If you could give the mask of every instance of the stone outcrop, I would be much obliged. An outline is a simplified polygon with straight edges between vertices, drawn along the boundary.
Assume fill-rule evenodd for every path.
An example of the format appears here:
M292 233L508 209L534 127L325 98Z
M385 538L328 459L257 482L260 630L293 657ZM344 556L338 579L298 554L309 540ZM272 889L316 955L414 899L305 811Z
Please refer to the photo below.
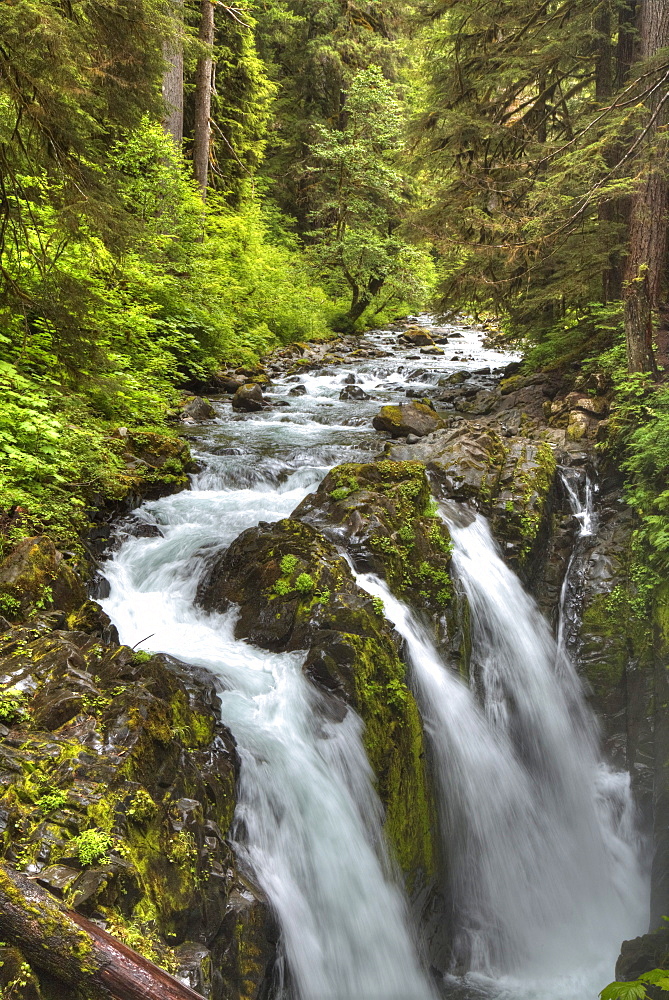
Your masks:
M311 526L292 517L271 525L265 523L244 532L227 550L215 558L198 592L198 601L208 610L223 611L233 603L240 608L234 635L273 651L307 650L304 669L321 691L321 710L330 717L343 718L347 703L353 706L365 722L364 742L386 812L386 829L397 858L414 892L428 886L434 867L432 808L425 771L423 736L417 708L407 684L395 633L383 617L383 609L357 586L348 565L331 542Z
M226 838L234 812L238 762L234 741L220 722L217 696L207 674L165 657L137 653L114 642L114 628L97 606L90 601L77 611L35 615L28 626L8 629L0 636L0 856L16 869L23 870L70 907L101 922L118 939L184 979L212 1000L259 997L275 952L276 931L258 890L236 873L235 860ZM32 972L38 989L43 977L38 969Z
M264 399L262 391L259 385L255 383L246 383L236 390L232 400L232 407L236 410L244 412L255 412L263 409L264 403Z
M392 405L384 406L373 421L373 425L376 430L390 434L394 438L405 437L410 434L419 437L423 437L445 427L445 422L431 407L422 403L412 403L396 406Z

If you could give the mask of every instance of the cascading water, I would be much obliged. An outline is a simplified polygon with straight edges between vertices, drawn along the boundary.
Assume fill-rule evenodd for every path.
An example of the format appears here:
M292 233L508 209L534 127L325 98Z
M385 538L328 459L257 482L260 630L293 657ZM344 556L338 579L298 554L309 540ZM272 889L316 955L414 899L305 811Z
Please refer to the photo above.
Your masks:
M338 398L352 365L300 376L305 394L290 396L295 377L278 381L271 391L291 407L243 417L229 416L195 432L195 454L203 465L192 490L145 505L135 517L152 525L152 537L128 537L105 570L112 591L104 605L126 643L168 652L219 677L223 719L237 738L242 764L234 834L238 852L268 896L279 919L288 970L284 993L293 1000L429 1000L433 995L420 964L402 892L384 848L381 811L363 749L360 719L350 710L342 722L332 722L327 703L302 674L300 654L268 654L233 638L234 615L207 615L193 606L196 588L212 549L227 545L247 527L289 515L335 463L371 460L379 444L369 425L380 404L435 383L444 372L507 362L507 358L481 348L479 335L463 327L457 349L463 361L422 357L417 371L409 354L354 363L358 384L374 398L352 404ZM478 519L466 528L454 528L454 562L471 605L474 636L473 671L484 702L442 662L415 621L378 581L362 581L384 597L386 612L406 639L413 663L414 683L430 740L457 919L455 951L461 967L486 972L485 996L592 1000L609 977L620 940L643 930L644 889L635 867L633 811L626 777L598 768L593 724L570 666L554 672L555 646L534 606L496 554L485 523ZM468 976L464 987L449 981L446 996L482 996ZM536 989L503 982L509 976L543 979ZM377 346L390 347L397 337L380 334ZM593 970L586 986L579 970Z
M621 940L645 925L645 887L639 864L628 776L613 774L599 764L596 751L597 728L585 706L574 670L555 672L556 647L545 622L515 576L499 557L485 520L479 516L463 528L450 523L454 543L453 564L471 610L472 668L477 682L470 687L442 662L427 634L381 582L372 577L358 577L360 585L383 600L389 618L406 641L412 665L415 690L430 741L440 801L444 851L448 859L448 890L453 898L457 931L454 943L454 965L490 977L515 980L515 996L552 996L551 982L559 978L558 996L592 997L611 974ZM573 976L572 988L565 980L565 969Z
M588 551L597 529L597 517L594 505L595 485L587 470L571 469L560 469L560 478L573 516L578 525L578 529L563 581L558 608L557 643L559 653L573 653L578 629L579 607L584 567L588 557Z
M279 917L294 996L302 1000L429 1000L433 996L421 971L409 928L403 895L395 883L383 849L382 814L363 747L360 719L350 710L342 723L328 722L327 707L303 675L301 654L270 654L233 639L234 616L207 616L194 607L195 590L203 568L202 546L211 542L214 527L218 544L229 542L246 526L289 513L309 489L279 492L253 491L186 492L148 505L143 510L159 524L163 537L128 541L106 571L112 591L104 606L129 644L148 631L154 633L147 644L208 670L221 681L222 716L237 740L243 764L235 826L240 855L245 858Z

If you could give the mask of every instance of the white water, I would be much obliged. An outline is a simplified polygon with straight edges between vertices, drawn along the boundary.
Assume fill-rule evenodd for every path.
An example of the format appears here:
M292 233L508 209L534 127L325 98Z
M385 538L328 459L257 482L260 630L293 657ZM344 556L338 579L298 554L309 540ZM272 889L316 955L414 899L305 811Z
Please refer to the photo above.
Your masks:
M300 377L308 393L288 398L291 381L281 380L271 392L290 401L291 408L237 418L221 407L222 421L197 433L204 470L193 479L194 490L144 505L135 518L160 526L163 538L129 538L105 570L112 590L104 605L127 644L166 652L210 670L220 680L223 718L237 739L243 766L234 834L240 856L248 863L279 916L288 970L287 993L298 1000L427 1000L433 995L421 969L405 902L384 849L381 812L362 747L359 719L350 710L342 723L332 722L318 692L303 678L300 654L268 654L234 638L232 616L207 616L193 606L195 590L211 550L228 544L246 527L287 516L335 463L368 460L379 448L369 425L381 402L397 402L405 390L427 385L450 371L508 360L477 348L477 334L467 330L455 350L463 361L420 358L420 373L402 356L354 364L358 382L374 398L368 403L341 403L338 396L351 365ZM517 581L501 563L481 521L456 536L456 560L463 584L473 589L476 673L485 708L479 706L472 690L446 668L409 614L383 590L388 612L407 639L414 664L414 679L433 750L444 837L452 863L449 881L455 892L458 959L478 972L446 983L448 997L544 1000L592 1000L611 977L620 940L643 930L645 889L635 868L634 821L627 776L607 772L597 765L594 723L583 707L579 686L569 666L561 667L559 679L547 675L547 657L556 653L545 627ZM389 347L394 337L380 337L379 344Z
M105 571L113 589L104 606L117 625L122 639L131 645L152 632L144 645L206 668L221 681L222 716L236 738L243 762L235 827L240 849L278 914L295 994L302 1000L428 1000L432 994L421 971L407 921L405 902L385 856L381 830L383 818L362 744L360 719L350 710L342 723L329 722L319 695L302 674L302 654L270 654L233 639L233 616L206 616L192 604L202 566L199 550L214 537L219 544L229 543L244 527L288 514L309 489L275 493L251 490L183 493L145 506L162 528L164 538L129 540Z
M515 576L500 559L485 520L479 516L466 527L450 526L454 543L453 565L471 608L475 681L471 687L443 663L430 639L410 613L377 578L359 577L360 586L384 600L386 614L406 641L413 669L413 682L430 742L439 791L444 849L449 860L448 887L452 893L458 931L455 943L455 964L471 971L469 978L487 995L527 997L593 998L612 976L620 941L643 929L647 912L645 880L638 864L638 848L628 776L611 772L597 761L596 726L585 706L573 668L555 673L556 647L545 622Z

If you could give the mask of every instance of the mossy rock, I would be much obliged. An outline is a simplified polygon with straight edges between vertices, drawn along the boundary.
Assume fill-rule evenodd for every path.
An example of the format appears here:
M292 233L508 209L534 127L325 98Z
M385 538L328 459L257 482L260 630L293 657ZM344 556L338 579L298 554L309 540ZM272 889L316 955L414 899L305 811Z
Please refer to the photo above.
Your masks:
M425 885L434 867L432 804L425 772L423 735L416 704L406 684L406 669L399 656L396 634L370 597L357 586L347 563L328 539L310 525L292 518L248 529L214 560L198 592L198 600L207 610L224 611L234 603L239 609L234 636L274 651L307 650L304 669L324 694L322 710L335 719L346 713L344 702L354 706L365 724L364 741L385 808L388 838L412 889ZM419 492L426 488L420 481Z
M382 461L368 464L347 464L336 467L325 478L316 492L307 497L294 512L294 516L334 536L345 534L348 547L359 571L369 571L383 577L396 595L408 601L414 608L440 614L449 606L452 591L449 573L452 544L447 527L438 515L423 464L417 462Z
M32 609L47 610L56 609L72 613L86 601L86 594L81 579L47 536L38 537L24 539L0 565L0 614L11 619L23 617Z
M72 907L105 920L108 931L170 971L180 970L182 945L199 940L209 942L212 967L226 969L226 995L233 1000L260 994L267 969L258 969L255 984L250 970L241 969L242 958L223 934L231 898L243 893L252 921L257 945L265 932L267 954L275 948L276 936L264 899L236 875L234 856L225 838L233 818L239 762L231 735L221 724L215 686L205 673L163 656L153 656L100 640L108 621L101 611L96 624L92 605L73 621L94 631L53 629L53 615L39 615L27 627L14 629L0 637L0 692L20 688L24 693L19 716L0 722L0 857L31 875ZM101 849L82 851L79 836L86 832ZM52 997L39 973L43 1000Z

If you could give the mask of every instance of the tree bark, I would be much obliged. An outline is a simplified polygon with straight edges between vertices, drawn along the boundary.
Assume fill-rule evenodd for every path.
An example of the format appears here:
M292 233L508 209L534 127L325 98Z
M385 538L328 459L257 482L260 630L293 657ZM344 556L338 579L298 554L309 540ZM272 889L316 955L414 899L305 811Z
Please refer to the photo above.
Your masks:
M198 61L196 75L194 133L193 148L193 162L194 176L200 187L203 199L206 199L209 166L211 135L211 104L213 85L213 48L215 32L214 4L209 0L201 0L200 14L199 40L205 48Z
M90 1000L203 1000L200 995L118 941L83 916L67 909L30 878L0 864L0 935L19 949L31 966L82 992Z
M653 349L653 319L663 291L662 284L666 264L668 191L666 176L666 141L660 138L659 128L667 123L667 107L666 101L656 118L642 155L647 158L640 186L632 200L629 243L630 247L625 276L624 299L624 316L629 371L634 372L655 371L655 364ZM665 0L642 0L640 7L640 60L650 59L661 49L669 44L669 6ZM659 91L649 102L650 114L656 114L665 94Z
M183 137L183 114L184 110L183 75L182 6L184 0L175 0L174 7L175 37L164 44L163 53L167 66L163 75L162 86L162 93L166 108L166 116L163 122L166 132L171 135L177 147L181 148Z

